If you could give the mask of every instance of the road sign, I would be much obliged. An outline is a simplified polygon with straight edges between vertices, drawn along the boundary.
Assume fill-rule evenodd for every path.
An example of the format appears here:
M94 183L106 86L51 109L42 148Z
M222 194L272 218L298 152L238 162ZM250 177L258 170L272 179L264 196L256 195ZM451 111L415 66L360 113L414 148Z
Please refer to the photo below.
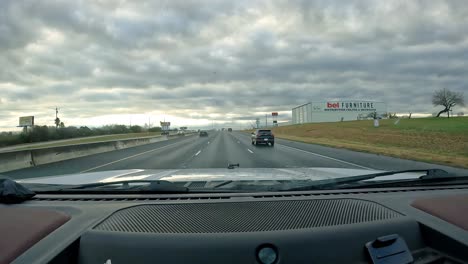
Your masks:
M161 129L163 131L168 131L170 126L170 122L164 122L160 121Z

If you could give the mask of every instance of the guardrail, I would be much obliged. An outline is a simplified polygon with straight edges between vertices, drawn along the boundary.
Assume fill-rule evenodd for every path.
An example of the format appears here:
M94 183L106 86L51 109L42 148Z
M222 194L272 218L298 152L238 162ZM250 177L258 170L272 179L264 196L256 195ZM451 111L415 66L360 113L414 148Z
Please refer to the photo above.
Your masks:
M54 147L48 147L24 150L5 152L0 152L0 173L3 172L25 168L51 163L90 155L138 146L168 140L172 138L180 137L177 135L170 135L166 136L150 137L98 142ZM193 135L194 133L186 135Z

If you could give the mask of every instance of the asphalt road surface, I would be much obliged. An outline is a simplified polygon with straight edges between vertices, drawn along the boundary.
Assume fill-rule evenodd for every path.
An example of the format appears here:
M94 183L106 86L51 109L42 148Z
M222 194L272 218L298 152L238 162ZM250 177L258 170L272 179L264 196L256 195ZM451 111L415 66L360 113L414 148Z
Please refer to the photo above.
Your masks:
M1 173L15 179L87 172L128 169L173 169L196 168L226 168L229 163L239 163L241 168L284 168L307 167L320 167L393 170L440 168L461 175L468 175L468 170L377 155L327 147L279 139L276 139L275 146L251 146L250 135L242 132L234 132L221 131L217 132L209 132L209 137L187 136L165 141L73 159L39 166Z

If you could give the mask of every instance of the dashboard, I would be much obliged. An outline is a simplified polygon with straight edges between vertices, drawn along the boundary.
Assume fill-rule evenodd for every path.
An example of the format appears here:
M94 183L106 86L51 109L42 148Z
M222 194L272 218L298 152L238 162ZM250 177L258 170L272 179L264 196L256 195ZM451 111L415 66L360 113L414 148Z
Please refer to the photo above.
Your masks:
M0 205L0 263L98 263L102 264L131 263L353 263L468 263L468 185L438 187L419 187L265 193L180 194L146 195L38 195L31 200L17 205Z

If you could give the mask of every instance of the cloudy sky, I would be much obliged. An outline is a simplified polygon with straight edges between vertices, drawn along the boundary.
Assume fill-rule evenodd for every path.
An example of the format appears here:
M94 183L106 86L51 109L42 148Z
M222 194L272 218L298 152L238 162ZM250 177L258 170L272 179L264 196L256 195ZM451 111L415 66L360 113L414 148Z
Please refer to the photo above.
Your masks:
M437 109L430 104L432 91L443 87L456 91L468 91L468 6L465 1L307 1L176 1L172 0L150 1L35 1L1 0L0 5L0 130L14 130L20 115L35 115L37 124L53 124L55 106L60 108L59 117L68 125L97 125L113 123L133 124L156 123L165 118L178 125L201 126L225 122L248 122L272 111L280 111L280 120L288 120L292 107L311 101L346 99L367 99L387 102L389 111L433 114ZM453 111L468 111L459 107Z

